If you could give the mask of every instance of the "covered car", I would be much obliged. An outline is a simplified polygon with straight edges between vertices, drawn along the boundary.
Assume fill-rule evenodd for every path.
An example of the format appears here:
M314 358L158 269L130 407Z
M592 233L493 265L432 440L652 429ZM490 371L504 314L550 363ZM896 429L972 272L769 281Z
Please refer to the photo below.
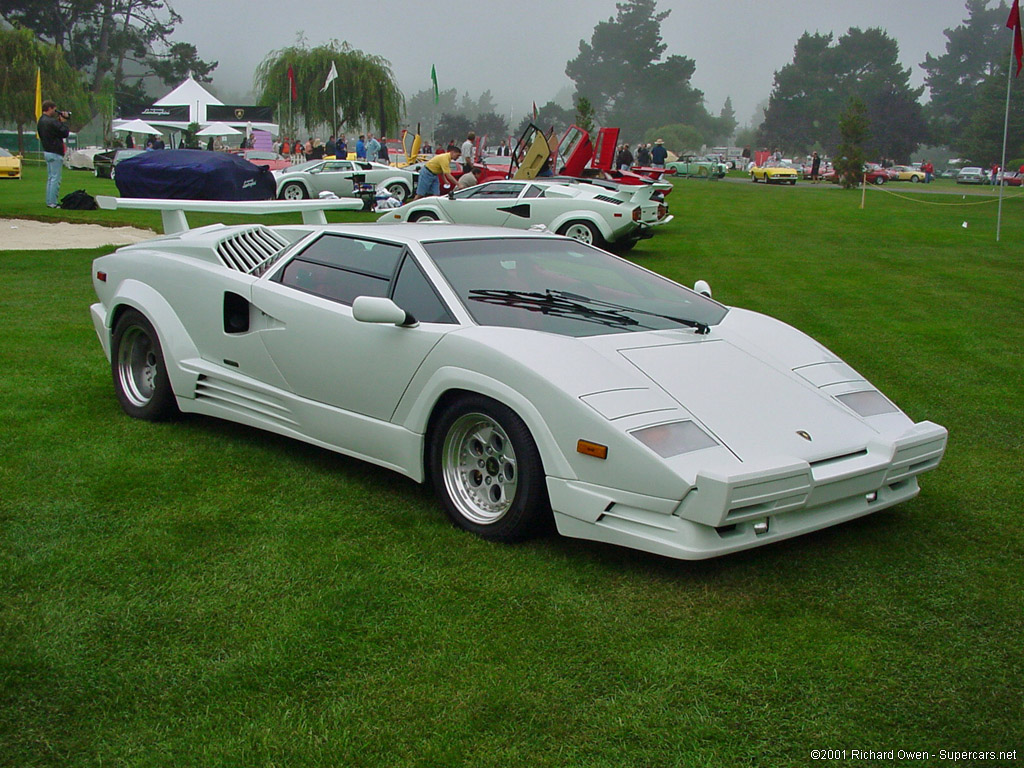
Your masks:
M122 248L94 261L92 321L109 363L116 400L129 416L147 420L170 419L182 411L235 421L381 465L421 482L429 479L453 524L493 541L513 541L534 535L552 520L560 533L687 559L707 558L775 542L876 512L917 495L919 475L938 466L946 447L946 429L929 421L914 422L864 377L823 346L779 320L714 301L706 284L693 291L597 248L555 234L439 225L208 226Z
M235 155L201 150L180 149L173 150L146 151L118 163L115 181L122 197L234 201L274 199L276 189L270 168L255 165Z

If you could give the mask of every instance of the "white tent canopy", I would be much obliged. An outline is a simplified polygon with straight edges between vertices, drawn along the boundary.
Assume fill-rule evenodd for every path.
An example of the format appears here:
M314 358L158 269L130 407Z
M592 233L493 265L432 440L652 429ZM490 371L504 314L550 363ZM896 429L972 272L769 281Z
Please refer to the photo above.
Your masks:
M188 107L190 117L187 121L180 119L174 120L155 117L147 119L148 124L180 131L187 130L190 124L195 123L205 127L212 123L207 118L207 107L212 106L224 106L222 102L210 93L190 75L180 84L170 92L155 102L153 107ZM279 124L247 121L230 121L219 124L229 126L242 132L262 130L274 133L279 133ZM130 122L126 120L113 120L113 130L132 130L122 127ZM231 135L232 131L211 134L213 135Z
M204 128L196 133L197 136L220 136L239 135L243 133L225 122L212 122Z
M130 132L144 134L157 135L163 132L146 122L140 119L136 119L129 121L122 121L120 125L115 126L112 130Z

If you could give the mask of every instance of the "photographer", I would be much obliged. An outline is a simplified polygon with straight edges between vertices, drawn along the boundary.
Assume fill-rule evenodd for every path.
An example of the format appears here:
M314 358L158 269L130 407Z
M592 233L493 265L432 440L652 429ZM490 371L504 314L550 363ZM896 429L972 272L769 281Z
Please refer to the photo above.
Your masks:
M65 148L64 139L68 137L70 130L67 122L71 112L57 111L55 102L47 100L42 103L42 114L36 126L47 168L46 205L51 208L57 208Z

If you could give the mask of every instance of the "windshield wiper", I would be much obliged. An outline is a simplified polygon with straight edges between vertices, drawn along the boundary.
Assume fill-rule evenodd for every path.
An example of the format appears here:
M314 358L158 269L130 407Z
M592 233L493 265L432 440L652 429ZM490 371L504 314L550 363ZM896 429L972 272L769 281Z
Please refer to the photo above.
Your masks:
M657 317L689 327L694 328L697 334L704 335L710 332L710 326L701 322L636 308L596 299L566 291L545 289L546 295L562 298L576 302L581 302L618 311Z
M637 327L650 328L614 309L607 310L595 308L566 297L558 296L550 292L543 293L523 291L492 289L473 289L468 292L468 299L485 303L512 307L555 317L571 317L575 319L613 327Z
M614 327L654 330L652 326L643 325L637 320L624 314L631 313L662 318L695 329L698 334L707 334L710 329L708 324L594 299L569 292L547 290L543 293L523 291L491 289L473 289L468 292L468 298L475 301L512 307L559 317L568 317Z

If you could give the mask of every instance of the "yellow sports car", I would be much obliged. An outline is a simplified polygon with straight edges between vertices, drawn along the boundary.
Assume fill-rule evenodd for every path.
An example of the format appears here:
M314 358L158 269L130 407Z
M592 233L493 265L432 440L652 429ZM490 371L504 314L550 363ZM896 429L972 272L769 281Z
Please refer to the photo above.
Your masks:
M910 181L916 183L921 183L925 181L925 173L910 166L894 166L891 170L897 174L893 180L904 181Z
M20 179L22 176L22 161L20 156L14 155L9 151L0 146L0 178L16 178Z
M752 168L750 173L752 182L763 181L767 184L770 183L788 183L795 185L799 176L798 170L789 163L785 161L767 161L764 166L756 166Z

